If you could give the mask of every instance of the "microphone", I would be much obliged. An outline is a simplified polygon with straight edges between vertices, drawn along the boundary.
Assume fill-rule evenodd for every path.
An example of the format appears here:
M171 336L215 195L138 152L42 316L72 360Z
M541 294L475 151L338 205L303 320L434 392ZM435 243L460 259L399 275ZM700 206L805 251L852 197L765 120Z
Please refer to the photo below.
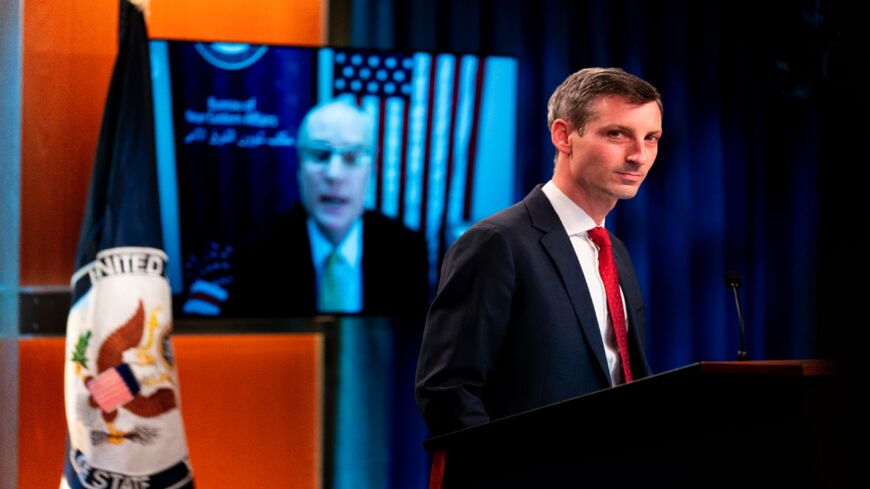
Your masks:
M748 354L745 349L745 328L739 300L737 290L740 284L740 279L737 271L732 270L726 272L724 275L725 284L733 290L740 328L740 347L736 356L736 360L741 361L748 360Z

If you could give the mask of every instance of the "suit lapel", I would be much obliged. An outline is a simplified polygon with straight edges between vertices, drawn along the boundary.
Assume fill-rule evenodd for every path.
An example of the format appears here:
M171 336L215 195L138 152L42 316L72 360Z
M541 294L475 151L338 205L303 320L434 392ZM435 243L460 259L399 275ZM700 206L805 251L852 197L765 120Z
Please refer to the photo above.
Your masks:
M611 380L602 339L590 294L584 276L573 247L555 211L539 185L523 200L532 220L532 225L545 233L540 242L555 264L568 294L576 317L589 346L596 358L602 373L610 384Z
M620 248L614 246L614 258L616 263L619 280L625 302L626 308L628 315L629 324L637 324L634 314L634 310L638 306L634 291L637 290L638 286L630 271L625 259L621 252Z
M248 268L256 268L256 273L270 278L261 280L256 286L265 287L269 294L271 305L282 316L299 316L316 314L317 310L316 292L317 288L307 221L307 214L301 204L297 204L287 213L281 216L274 227L274 234L270 235L264 250L258 250L257 256L252 257L255 264ZM287 277L292 277L286 285L271 282L281 280ZM288 256L288 260L275 260L280 256ZM269 266L264 265L269 260Z

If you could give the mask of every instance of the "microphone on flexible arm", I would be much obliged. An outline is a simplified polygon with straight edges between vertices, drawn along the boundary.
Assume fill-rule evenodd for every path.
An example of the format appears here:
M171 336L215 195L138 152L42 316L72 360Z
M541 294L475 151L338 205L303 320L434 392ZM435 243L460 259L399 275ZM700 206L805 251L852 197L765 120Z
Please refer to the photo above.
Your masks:
M740 328L740 346L736 356L736 360L741 361L748 360L748 354L745 349L745 330L744 323L737 291L740 283L739 275L737 271L732 270L726 272L724 275L725 284L733 290Z

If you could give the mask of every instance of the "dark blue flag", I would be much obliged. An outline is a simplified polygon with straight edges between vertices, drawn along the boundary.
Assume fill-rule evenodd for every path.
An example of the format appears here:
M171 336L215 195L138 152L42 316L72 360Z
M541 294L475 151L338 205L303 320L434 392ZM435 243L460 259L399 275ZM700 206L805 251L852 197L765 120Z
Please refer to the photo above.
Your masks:
M167 255L163 252L158 193L148 40L143 14L125 0L121 0L119 18L119 48L106 102L72 281L73 295L67 326L65 369L65 406L68 429L68 439L61 487L193 488L193 482L179 400L179 389L171 341L172 317L171 293L166 274Z

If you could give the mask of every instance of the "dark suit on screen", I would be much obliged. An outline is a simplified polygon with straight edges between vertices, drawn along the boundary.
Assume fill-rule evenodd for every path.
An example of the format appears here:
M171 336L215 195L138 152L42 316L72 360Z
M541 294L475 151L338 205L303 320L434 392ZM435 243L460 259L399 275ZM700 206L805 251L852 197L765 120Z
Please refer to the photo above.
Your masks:
M429 311L417 374L417 400L433 435L445 433L608 387L611 382L595 311L576 253L556 212L539 186L519 203L474 225L455 242L444 259L438 294ZM645 357L645 308L633 266L622 242L613 236L613 248L627 311L633 376L638 379L651 373Z
M235 316L297 317L317 314L317 289L309 235L306 223L307 215L301 204L276 220L273 231L256 250L240 262L238 279L232 288L227 305L227 314ZM423 315L428 302L428 262L425 239L420 234L412 231L400 223L377 212L367 211L363 214L362 274L363 278L363 315Z

